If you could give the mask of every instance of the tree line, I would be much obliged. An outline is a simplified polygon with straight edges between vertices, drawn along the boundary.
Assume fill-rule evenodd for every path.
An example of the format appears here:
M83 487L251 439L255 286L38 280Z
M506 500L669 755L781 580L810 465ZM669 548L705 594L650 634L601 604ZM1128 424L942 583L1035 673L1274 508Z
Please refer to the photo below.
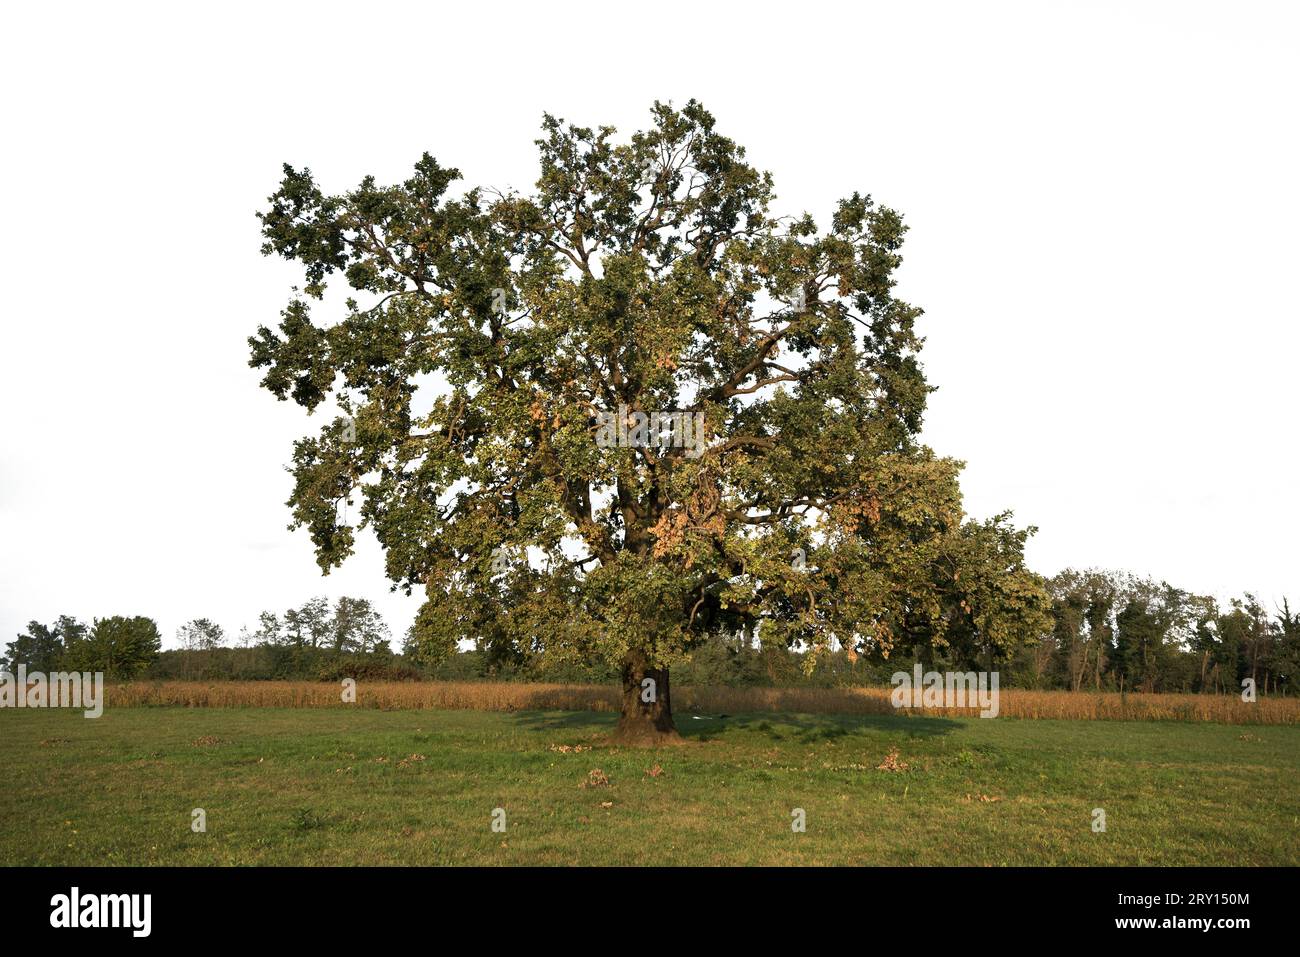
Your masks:
M322 596L280 613L265 611L230 642L223 628L208 618L192 619L177 630L179 649L163 651L157 624L150 618L114 616L86 624L66 615L47 625L34 621L8 645L0 665L11 671L23 662L30 671L101 671L114 679L335 679L348 676L388 680L495 680L600 683L618 680L618 669L603 663L556 660L543 653L483 639L472 648L437 660L424 659L412 630L396 653L389 628L369 600L342 596L332 605ZM1250 592L1223 605L1213 598L1124 572L1068 569L1045 581L1051 601L1049 625L1035 638L991 657L1006 687L1084 691L1240 693L1243 679L1251 678L1260 694L1295 694L1300 665L1300 611L1292 611L1286 599L1271 609ZM972 647L921 639L889 656L861 655L839 648L813 655L766 637L753 634L716 632L674 670L681 684L810 686L877 685L920 661L926 668L964 670L986 668L990 661Z
M1286 599L1271 609L1250 592L1222 606L1216 599L1122 572L1067 569L1048 581L1053 630L1016 650L1011 659L1014 680L1024 686L1070 689L1240 693L1243 679L1252 679L1260 693L1293 693L1300 670L1300 614L1291 610Z
M13 672L23 663L29 672L87 671L104 673L109 679L286 678L331 678L338 674L389 670L393 659L389 627L368 599L343 596L332 605L322 596L281 613L263 611L254 630L246 627L230 642L223 627L207 617L188 621L177 630L178 649L163 651L160 631L155 620L144 616L96 618L89 626L70 615L62 615L49 625L31 620L24 632L8 643L0 660L0 668Z
M20 664L26 665L28 672L103 672L108 678L123 679L141 677L161 653L161 636L156 623L151 619L140 616L113 616L95 619L89 626L71 616L63 615L48 626L36 621L29 622L27 630L7 645L0 663L4 670L14 672Z

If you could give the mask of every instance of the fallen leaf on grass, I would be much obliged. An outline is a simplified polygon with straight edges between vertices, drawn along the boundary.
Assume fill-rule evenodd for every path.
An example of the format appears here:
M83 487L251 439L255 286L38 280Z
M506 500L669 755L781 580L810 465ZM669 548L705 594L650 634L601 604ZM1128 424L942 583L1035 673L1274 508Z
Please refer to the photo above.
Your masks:
M605 787L610 785L609 777L600 769L594 769L589 772L587 780L580 785L584 788Z
M900 759L899 749L896 747L891 748L881 764L877 765L877 770L896 772L908 771L910 765Z

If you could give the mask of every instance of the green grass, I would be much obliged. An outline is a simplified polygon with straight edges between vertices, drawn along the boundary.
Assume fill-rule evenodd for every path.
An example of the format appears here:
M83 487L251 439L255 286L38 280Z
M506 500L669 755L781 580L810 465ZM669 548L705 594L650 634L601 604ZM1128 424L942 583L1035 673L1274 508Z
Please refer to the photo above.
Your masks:
M677 717L689 744L652 753L600 745L614 717L592 713L144 708L110 711L96 721L65 710L0 712L0 761L7 777L0 793L0 864L333 864L881 864L1295 865L1300 856L1300 728L1151 722L947 719L897 716L741 715L725 720ZM875 769L893 746L910 769L899 773ZM581 788L593 768L606 772L609 787ZM206 809L207 833L190 831L193 808ZM791 810L806 810L807 833L792 833ZM505 808L508 832L491 831L492 811ZM1106 810L1106 833L1092 832L1092 810ZM558 745L595 745L589 752L556 753Z

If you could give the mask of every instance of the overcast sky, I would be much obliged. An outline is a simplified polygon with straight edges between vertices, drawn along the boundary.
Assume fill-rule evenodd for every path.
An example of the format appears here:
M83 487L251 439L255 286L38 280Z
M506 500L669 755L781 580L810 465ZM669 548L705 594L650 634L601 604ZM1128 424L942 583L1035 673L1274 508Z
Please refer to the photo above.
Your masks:
M1297 414L1300 40L1296 5L1238 3L697 3L343 4L179 6L23 4L8 9L0 39L4 121L0 400L0 642L34 619L143 614L156 618L170 647L182 621L207 615L234 634L266 607L279 610L318 594L372 597L400 637L420 600L390 594L372 538L340 571L321 579L306 533L287 531L290 444L319 423L260 389L244 343L259 323L273 324L299 273L260 254L256 212L276 187L281 163L310 166L328 192L351 189L365 173L397 182L425 149L478 185L527 189L537 177L535 139L543 110L582 124L640 129L654 100L700 99L777 183L777 212L827 214L835 200L858 189L903 212L910 227L899 294L926 309L924 361L934 394L924 437L939 452L964 459L967 511L982 518L1007 508L1040 530L1027 551L1032 566L1049 575L1068 565L1126 568L1221 597L1251 589L1270 602L1300 598Z

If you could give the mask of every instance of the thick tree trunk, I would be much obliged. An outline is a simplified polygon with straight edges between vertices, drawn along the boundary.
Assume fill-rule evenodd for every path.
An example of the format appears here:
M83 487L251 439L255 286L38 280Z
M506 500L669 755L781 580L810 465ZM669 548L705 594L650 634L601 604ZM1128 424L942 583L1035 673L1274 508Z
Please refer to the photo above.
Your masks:
M672 717L668 668L649 667L642 655L632 654L624 661L622 669L622 714L612 739L616 742L636 746L659 746L682 743Z

